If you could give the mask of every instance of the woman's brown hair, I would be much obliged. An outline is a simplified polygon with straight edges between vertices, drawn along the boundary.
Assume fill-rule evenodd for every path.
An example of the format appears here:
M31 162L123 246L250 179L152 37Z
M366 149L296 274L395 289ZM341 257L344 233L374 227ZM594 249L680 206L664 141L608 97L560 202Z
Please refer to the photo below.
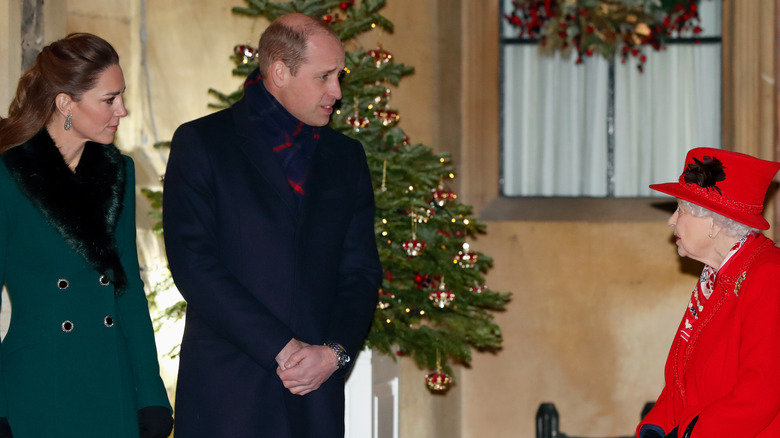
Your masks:
M118 55L112 46L100 37L86 33L74 33L43 48L36 58L35 64L23 74L19 81L15 97L10 105L7 118L0 118L0 153L19 145L30 139L45 126L55 112L55 97L60 93L68 94L74 101L79 101L84 93L95 86L99 75L108 68L119 63Z

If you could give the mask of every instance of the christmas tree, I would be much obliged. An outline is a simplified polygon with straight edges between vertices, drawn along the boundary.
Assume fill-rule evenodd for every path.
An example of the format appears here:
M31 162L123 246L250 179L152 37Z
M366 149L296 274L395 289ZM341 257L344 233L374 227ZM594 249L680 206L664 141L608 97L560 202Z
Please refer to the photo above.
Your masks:
M472 217L472 208L457 201L456 193L448 189L448 182L455 177L455 170L447 153L434 154L426 145L411 142L399 125L400 114L389 105L391 93L388 84L397 85L402 77L413 73L413 68L394 61L392 55L381 48L349 51L349 43L358 35L379 28L391 33L394 25L378 12L385 6L385 0L341 1L315 0L296 0L289 2L274 2L262 0L245 0L248 7L234 7L234 13L272 20L287 13L300 12L328 22L347 48L341 106L333 115L330 126L360 141L365 149L375 188L376 210L375 234L384 273L373 323L365 345L388 355L409 355L420 366L435 370L425 377L431 390L445 390L452 381L448 359L463 362L470 361L472 348L497 351L502 341L501 328L493 322L492 311L503 310L510 294L494 292L485 286L484 275L492 264L489 257L471 249L467 240L485 232L485 224ZM256 68L255 49L249 45L239 45L234 48L235 75L246 76ZM242 97L242 89L227 94L212 89L208 91L217 99L212 108L227 108ZM181 302L166 311L168 317L181 318L185 304ZM144 190L159 214L161 193Z

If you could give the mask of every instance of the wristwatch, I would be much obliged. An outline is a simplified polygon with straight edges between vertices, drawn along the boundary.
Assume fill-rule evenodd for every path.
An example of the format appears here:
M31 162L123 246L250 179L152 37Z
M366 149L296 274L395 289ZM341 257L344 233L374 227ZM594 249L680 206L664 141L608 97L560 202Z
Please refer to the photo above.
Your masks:
M340 344L333 342L326 342L322 344L332 349L336 353L338 361L338 369L344 369L351 360L350 356L349 356L344 348Z

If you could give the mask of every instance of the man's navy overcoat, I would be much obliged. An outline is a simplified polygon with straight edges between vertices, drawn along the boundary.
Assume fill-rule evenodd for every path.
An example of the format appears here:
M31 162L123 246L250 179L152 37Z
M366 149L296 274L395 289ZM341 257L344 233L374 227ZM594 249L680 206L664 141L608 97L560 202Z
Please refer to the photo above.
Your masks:
M337 372L317 390L304 396L292 395L277 377L275 357L292 337L313 345L328 341L339 342L354 357L361 347L374 311L381 274L374 234L374 201L370 175L361 143L324 126L310 165L303 201L298 205L280 165L266 141L258 136L250 121L250 106L244 98L232 107L180 126L173 137L164 188L164 235L170 267L176 285L187 302L186 325L182 343L175 409L177 438L218 437L343 437L344 372Z

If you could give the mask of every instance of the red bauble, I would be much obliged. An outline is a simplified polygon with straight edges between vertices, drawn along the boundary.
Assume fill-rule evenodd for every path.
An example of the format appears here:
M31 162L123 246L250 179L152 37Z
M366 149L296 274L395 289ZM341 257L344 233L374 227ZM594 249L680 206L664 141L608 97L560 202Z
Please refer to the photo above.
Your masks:
M440 370L436 370L438 371L426 375L426 383L429 389L433 391L444 391L448 389L452 382L452 377Z
M451 191L445 189L441 187L436 187L438 188L432 189L432 197L436 205L440 207L444 207L446 205L451 201L458 197Z
M400 117L397 111L389 109L379 109L374 111L374 115L379 119L384 126L393 126L399 121Z
M255 59L257 52L257 50L251 46L247 45L236 45L234 48L234 55L245 64Z
M478 260L478 254L469 252L466 250L462 251L459 251L457 255L454 258L454 262L458 264L461 268L470 268L474 266Z
M446 289L446 286L443 282L437 290L430 292L429 296L429 300L433 301L434 305L442 309L448 307L456 299L455 294L451 291Z
M374 49L366 52L366 55L370 57L374 60L376 67L380 67L381 64L389 62L392 57L390 53L382 49Z
M404 242L402 246L406 252L408 257L414 257L419 255L425 250L426 244L423 240L411 239Z
M356 115L347 117L347 124L353 127L355 131L356 131L369 125L370 122L368 118L363 117Z

